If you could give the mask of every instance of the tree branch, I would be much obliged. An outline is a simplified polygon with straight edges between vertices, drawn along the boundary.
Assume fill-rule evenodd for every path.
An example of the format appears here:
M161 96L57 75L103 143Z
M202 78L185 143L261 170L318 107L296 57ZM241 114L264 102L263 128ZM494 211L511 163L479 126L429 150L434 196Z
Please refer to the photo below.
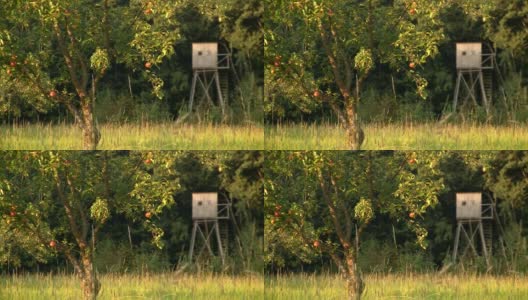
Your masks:
M351 216L347 206L345 205L344 201L339 201L339 206L342 211L343 211L345 218L345 235L347 240L350 241L352 232L352 229L353 225ZM330 180L331 184L333 187L336 197L338 197L339 193L339 191L336 182L332 173L331 171L330 174Z
M72 82L78 93L81 89L81 84L79 81L75 72L76 67L74 64L73 60L66 47L64 39L62 35L60 27L57 21L55 21L53 28L58 41L59 48L65 60L67 68L71 78Z
M65 209L66 215L68 219L72 233L82 251L86 248L86 243L82 238L80 230L75 220L75 216L74 216L72 208L69 203L65 196L64 192L57 169L55 167L54 171L55 171L54 177L56 184L58 195Z
M326 181L322 173L321 169L318 169L317 175L324 199L329 209L331 219L333 223L336 230L336 233L343 247L347 249L351 246L349 241L343 232L341 223L337 215L337 210L331 199L330 192L326 184Z

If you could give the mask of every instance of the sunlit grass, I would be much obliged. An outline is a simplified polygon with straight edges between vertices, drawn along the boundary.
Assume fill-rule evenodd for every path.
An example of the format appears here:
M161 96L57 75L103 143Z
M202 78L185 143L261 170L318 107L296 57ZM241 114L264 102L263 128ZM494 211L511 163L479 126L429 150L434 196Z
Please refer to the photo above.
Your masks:
M170 273L150 275L106 275L100 276L102 288L98 299L213 299L217 300L226 299L248 299L255 300L264 299L264 279L260 276L245 276L241 277L219 276L201 276L177 275ZM0 299L19 299L30 300L53 299L81 299L82 294L79 281L76 277L63 275L58 276L44 275L29 275L25 276L18 276L0 277Z
M464 299L473 300L528 299L528 278L511 276L505 277L479 276L474 275L466 276L427 274L429 275L409 275L370 275L365 277L366 287L363 299ZM284 299L288 300L299 299L346 299L346 288L345 281L340 277L333 275L295 275L291 276L275 276L266 278L266 299Z
M169 150L173 149L182 150L241 150L264 149L264 131L262 126L256 125L238 126L216 125L179 125L171 123L153 124L145 123L143 124L127 124L123 125L107 124L100 126L102 137L98 149L104 150L135 149L140 150L148 149ZM22 125L0 126L0 149L5 150L78 150L82 149L82 135L80 129L70 124L54 125L34 124L36 125Z
M369 124L364 126L365 138L363 149L368 150L388 149L395 150L515 150L522 150L528 148L528 125L497 126L472 124L473 125L441 125L432 123L424 124L411 124ZM322 125L298 124L300 125L281 125L269 126L265 128L266 142L266 149L273 150L298 150L302 149L339 150L346 150L346 133L340 126L330 124Z

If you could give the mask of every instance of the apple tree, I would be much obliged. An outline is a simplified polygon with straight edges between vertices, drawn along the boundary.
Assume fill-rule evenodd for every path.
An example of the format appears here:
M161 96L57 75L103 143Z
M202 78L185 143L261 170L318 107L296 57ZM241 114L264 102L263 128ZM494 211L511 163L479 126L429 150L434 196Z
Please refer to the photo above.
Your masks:
M23 99L42 111L53 105L63 104L71 114L82 131L83 146L84 150L94 150L100 141L100 135L94 115L98 84L112 66L119 64L142 73L152 83L154 95L162 97L163 81L156 75L154 67L162 63L165 58L173 54L173 44L179 39L178 24L174 14L184 5L184 0L152 1L136 0L131 1L91 0L45 0L30 1L15 0L3 2L0 16L0 88L4 96L0 98L0 109L6 109L11 99Z
M311 151L309 152L270 152L267 157L265 172L265 261L270 262L283 263L275 254L284 250L295 255L305 262L309 262L323 254L329 256L335 264L346 281L348 299L360 299L364 288L362 276L357 264L362 234L372 221L379 216L387 217L395 221L404 222L409 229L416 234L418 244L425 248L427 243L427 232L422 224L422 216L431 207L437 203L437 195L443 188L443 182L438 169L438 163L442 154L429 152L367 152Z
M346 131L348 148L354 150L360 149L364 139L364 135L358 114L358 106L361 102L361 90L369 75L378 67L388 68L414 81L419 95L426 99L427 82L420 74L420 69L427 61L438 53L438 45L444 38L440 16L441 9L451 1L444 0L431 1L425 0L397 0L393 1L371 0L360 1L350 0L325 1L321 0L278 1L266 0L267 16L265 20L265 58L268 64L265 70L266 82L266 100L271 101L276 97L281 97L294 104L302 110L307 111L325 103L331 108Z
M93 266L93 256L97 243L98 233L110 218L117 215L136 221L142 220L145 229L152 233L152 242L160 248L162 244L163 229L156 225L157 215L173 204L173 193L179 189L178 177L173 170L175 161L179 154L171 152L156 153L148 152L19 152L0 152L0 210L1 214L0 235L4 241L0 253L5 251L4 247L17 247L41 260L54 255L61 255L69 261L80 279L84 299L96 299L101 286Z

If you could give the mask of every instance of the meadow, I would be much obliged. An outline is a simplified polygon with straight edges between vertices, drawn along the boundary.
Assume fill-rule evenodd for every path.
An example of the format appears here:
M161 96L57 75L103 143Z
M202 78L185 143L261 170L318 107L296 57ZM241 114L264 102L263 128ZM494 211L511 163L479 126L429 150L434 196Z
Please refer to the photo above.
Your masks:
M253 300L264 299L264 279L260 276L251 276L237 277L208 275L204 276L178 275L171 273L153 275L100 275L102 286L98 299L213 299L217 300L226 299L249 299ZM75 277L64 275L21 275L17 276L0 276L0 299L21 299L30 300L53 299L81 299L80 281Z
M364 125L365 138L362 149L367 150L493 150L521 150L528 148L528 125L497 126L473 124L460 125L427 123L417 124L409 123L407 124L370 124ZM298 150L303 149L326 150L346 150L346 133L339 125L329 124L316 125L311 124L300 124L296 125L277 125L265 127L266 149L271 150Z
M169 123L154 124L148 123L140 124L100 124L100 129L102 137L98 149L103 150L145 150L149 149L168 150L249 150L264 148L264 129L258 125L237 126L217 125L193 125ZM77 127L70 124L34 124L32 125L22 125L0 126L0 149L5 150L82 150L82 133Z
M366 288L362 299L459 299L475 300L528 299L528 278L511 276L503 277L468 275L439 275L431 273L426 275L409 274L405 275L367 275L365 279ZM281 275L266 277L266 300L285 299L289 300L298 299L346 299L345 281L336 275Z

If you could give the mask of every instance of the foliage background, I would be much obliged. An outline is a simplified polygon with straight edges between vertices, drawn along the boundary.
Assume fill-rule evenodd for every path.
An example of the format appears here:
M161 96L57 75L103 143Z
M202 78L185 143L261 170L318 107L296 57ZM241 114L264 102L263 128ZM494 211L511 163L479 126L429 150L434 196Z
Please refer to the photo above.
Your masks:
M435 24L439 25L442 38L437 42L438 53L424 63L418 64L415 71L427 81L425 102L417 92L416 85L407 75L409 68L405 66L394 66L389 63L381 63L373 65L369 76L363 84L359 114L362 122L393 123L416 121L421 122L438 120L452 110L452 104L456 79L455 56L455 43L480 41L496 46L498 67L502 75L494 74L493 85L493 108L494 122L501 124L516 122L526 122L528 115L527 63L528 35L526 24L528 17L528 4L522 0L500 0L480 1L476 0L450 1L436 0L438 8L438 19ZM277 54L266 49L265 121L271 124L295 122L320 123L328 122L335 123L337 119L328 104L307 101L295 96L301 92L292 92L298 87L284 88L277 88L283 75L274 71L274 58ZM288 22L282 22L280 18L271 15L286 15L285 12L265 12L269 17L265 17L266 43L271 50L275 47L272 35L292 35L291 39L297 40L296 45L305 45L307 49L305 55L313 59L313 65L308 66L305 72L313 75L316 82L328 80L323 73L329 69L322 45L317 44L319 51L310 49L308 45L314 40L303 42L303 35L295 29L302 30L305 20L290 18ZM355 5L363 8L368 4L378 8L375 18L378 22L392 22L396 19L409 18L409 9L413 2L418 3L417 14L424 18L419 6L425 4L419 1L394 1L376 0L347 4L347 0L335 1L334 7L344 12L333 12L335 16L348 15L345 11ZM482 122L487 120L483 107L464 112L464 117L455 121L471 121ZM409 36L406 42L412 47L420 47L423 42L420 36ZM294 30L290 32L279 31L279 23ZM386 36L375 36L380 45L390 34L385 32ZM353 58L360 49L349 49ZM326 84L331 91L337 94L335 86ZM380 49L376 48L377 52L390 51L384 48ZM383 59L392 60L387 54ZM286 54L289 49L282 49ZM389 55L398 56L397 52ZM355 15L355 11L348 14Z
M179 188L175 188L172 197L174 204L167 209L154 214L151 221L165 232L159 243L164 246L160 249L152 242L152 234L148 226L144 226L145 218L142 211L138 217L130 219L123 213L112 214L100 231L94 260L97 271L101 273L135 273L180 270L186 265L192 227L191 212L191 192L218 191L221 198L229 199L233 202L234 221L221 221L229 230L227 267L222 267L218 259L204 259L186 270L193 272L223 272L231 274L239 274L249 272L261 273L263 269L262 252L263 247L262 176L263 153L256 151L209 152L163 152L159 153L118 151L111 152L112 162L118 169L120 164L125 177L137 157L173 156L175 160L170 171L179 184ZM41 271L65 272L72 270L65 258L50 249L45 245L37 246L30 236L24 237L17 233L17 219L9 216L11 201L2 197L0 224L0 273L19 273ZM48 200L51 213L47 222L51 228L60 224L54 219L62 215L61 202ZM111 190L116 191L116 198L130 192L130 181L124 180L110 180ZM9 152L0 152L2 159L9 157ZM23 169L21 174L12 175L23 180ZM109 203L124 200L109 198ZM85 160L96 153L87 153ZM20 152L22 156L31 154L31 152ZM143 171L150 172L148 167Z
M405 207L398 218L391 217L373 204L375 214L361 236L358 264L364 273L384 273L435 272L450 264L452 255L456 225L455 212L455 193L481 191L495 199L502 229L494 223L493 260L494 267L491 272L495 274L526 274L528 270L527 226L528 208L528 152L524 151L377 151L360 152L320 151L321 155L328 155L339 170L336 175L345 174L352 169L357 170L342 181L351 183L343 190L350 189L350 193L343 192L344 201L360 204L353 191L363 189L362 185L355 185L365 174L356 167L365 164L367 153L371 152L375 165L382 166L374 169L374 178L381 181L374 192L384 199L389 207L393 204L398 209L400 201L396 195L391 193L391 187L398 184L397 176L390 180L394 166L403 166L402 174L414 174L418 180L421 169L433 168L436 180L443 184L437 195L437 203L424 210L416 210L416 220L411 220ZM303 156L305 152L284 151L272 153L265 163L266 192L265 205L265 269L267 273L310 272L337 272L336 267L328 255L322 254L311 245L303 243L297 236L281 233L284 222L289 222L286 213L279 219L274 215L278 204L305 213L314 224L320 227L327 213L323 204L320 208L317 203L300 206L304 192L320 195L320 188L297 174L302 168L289 161L288 157ZM470 256L464 263L452 267L450 271L486 272L486 266L482 258ZM409 220L427 231L424 248L417 242L415 228L409 225ZM499 236L504 239L506 246L506 257L499 246ZM281 192L279 197L268 189L272 187ZM359 160L352 166L348 166L352 160ZM418 197L414 200L420 203L422 198ZM412 210L412 205L406 208Z
M237 75L230 71L221 75L228 79L228 95L224 95L229 104L230 121L235 124L250 122L261 123L263 118L263 75L261 17L264 9L261 1L223 0L215 1L179 1L181 8L173 18L178 24L178 37L167 55L152 66L152 71L164 84L159 94L152 93L152 75L147 71L138 55L127 55L126 49L114 49L120 53L116 63L106 70L99 83L95 107L98 123L116 123L145 121L156 122L171 121L186 113L189 99L192 76L191 59L191 43L217 41L232 50L234 67ZM39 95L36 87L10 83L10 79L18 74L10 69L11 54L9 49L0 47L0 123L37 122L35 121L71 122L72 118L64 105L47 103L44 99L46 95ZM43 76L55 79L61 71L58 66L62 63L57 44L52 36L48 39L52 46L46 64L50 64L49 72ZM221 121L219 109L212 107L203 107L199 114L199 121L212 122ZM123 25L131 22L115 18L111 20L113 33L124 40L131 33ZM110 1L114 12L129 7L143 7L147 1ZM0 22L0 46L7 43L9 39L7 32L13 29L13 24ZM142 39L145 47L155 47L164 40L158 41L159 37L145 35ZM85 4L86 14L97 14L102 3L89 2ZM19 15L24 26L39 27L39 21L34 19L22 20L23 15ZM99 64L104 65L104 57L99 54ZM87 38L84 46L95 43ZM24 35L27 31L21 30L19 34ZM115 44L123 47L116 39ZM93 53L84 53L90 57Z

